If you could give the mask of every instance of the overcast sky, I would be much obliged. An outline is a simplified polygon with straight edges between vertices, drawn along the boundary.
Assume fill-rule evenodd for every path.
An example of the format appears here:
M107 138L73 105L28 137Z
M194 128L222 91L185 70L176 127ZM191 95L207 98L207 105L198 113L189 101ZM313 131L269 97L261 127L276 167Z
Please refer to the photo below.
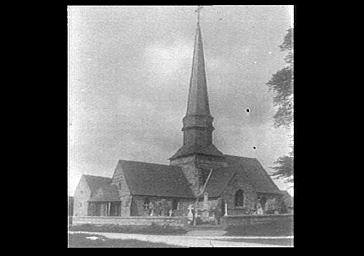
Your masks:
M182 144L182 119L185 115L192 59L196 19L195 6L141 7L74 7L69 8L68 19L69 39L69 192L72 196L82 174L98 175L111 177L119 159L142 161L156 163L169 164L168 158L172 156ZM201 26L205 57L208 89L211 113L214 118L214 144L225 154L257 158L270 174L274 161L279 157L289 152L291 130L273 128L273 116L275 112L272 102L273 95L265 84L275 72L285 66L284 54L279 49L287 30L293 22L293 6L212 6L203 8L201 15ZM283 182L274 181L282 189L287 188Z

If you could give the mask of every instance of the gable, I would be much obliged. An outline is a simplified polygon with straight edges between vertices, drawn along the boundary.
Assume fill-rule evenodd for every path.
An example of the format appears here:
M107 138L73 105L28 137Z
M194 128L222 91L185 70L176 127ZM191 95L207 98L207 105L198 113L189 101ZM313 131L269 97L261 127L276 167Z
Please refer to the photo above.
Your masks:
M111 182L111 178L99 176L87 175L83 175L81 179L83 178L85 181L91 192L91 196L92 196L96 193L99 188L109 185Z
M234 165L236 169L237 173L241 174L246 182L253 186L253 187L256 192L267 193L281 194L280 190L271 178L257 159L253 158L240 157L236 156L225 155L227 161L229 165Z
M123 170L122 172L121 162L119 161L116 167L113 175L111 184L116 185L118 189L121 196L130 195L130 192L129 187L126 182L125 176Z
M91 195L91 191L89 185L88 185L86 180L84 176L85 175L82 175L79 182L76 187L74 192L74 196L72 196L76 199L81 197L89 199L90 195Z

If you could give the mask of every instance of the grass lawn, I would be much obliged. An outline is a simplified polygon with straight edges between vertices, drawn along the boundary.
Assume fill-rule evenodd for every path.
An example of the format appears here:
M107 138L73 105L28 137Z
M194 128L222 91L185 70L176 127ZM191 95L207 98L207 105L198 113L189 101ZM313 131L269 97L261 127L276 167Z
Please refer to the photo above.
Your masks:
M293 239L288 238L282 239L240 239L240 238L238 239L219 240L217 241L223 241L238 242L255 243L271 245L286 246L293 246Z
M97 247L120 248L182 248L184 247L174 246L162 243L155 243L147 242L136 240L132 240L110 239L100 235L85 234L79 233L81 234L69 234L69 247L72 248L88 248L86 247L93 248ZM93 238L98 237L94 240L86 237L93 237Z
M225 229L228 232L223 236L293 236L293 222L288 220L284 220L286 221L278 221L270 223L250 225L244 226L230 226Z
M166 235L182 235L188 232L185 229L177 227L165 226L161 226L154 224L150 226L131 226L109 225L98 225L84 224L82 225L70 226L68 231L79 231L98 232L121 233L147 234Z

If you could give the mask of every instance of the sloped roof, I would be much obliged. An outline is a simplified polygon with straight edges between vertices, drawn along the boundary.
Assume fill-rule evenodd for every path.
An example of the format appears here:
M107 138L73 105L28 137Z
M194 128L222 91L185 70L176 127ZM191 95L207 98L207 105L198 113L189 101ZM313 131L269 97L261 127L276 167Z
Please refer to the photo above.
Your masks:
M88 175L83 175L83 176L91 191L91 196L96 193L99 188L106 186L110 184L112 179L107 177L98 176Z
M132 161L120 160L116 171L121 171L124 173L125 179L130 191L134 195L141 195L160 196L171 197L192 198L194 197L187 181L180 167L150 163Z
M223 156L222 152L217 149L213 144L211 144L208 146L204 147L200 145L196 144L193 144L189 145L184 145L169 159L174 159L180 157L195 154L211 155L214 156L223 157Z
M213 170L210 178L206 187L206 193L207 191L209 197L216 197L220 196L236 172L236 167L234 166L230 166L232 167L228 167L216 169Z
M99 201L97 202L104 201L120 201L120 199L117 187L116 185L107 184L97 190L97 192L91 198L89 201Z
M248 183L252 185L257 192L266 193L282 194L277 186L272 180L258 160L254 158L241 157L237 156L225 155L226 160L230 166L236 166L238 172L243 172Z
M281 190L281 192L283 196L283 200L286 206L289 207L293 207L293 198L288 192L288 191Z

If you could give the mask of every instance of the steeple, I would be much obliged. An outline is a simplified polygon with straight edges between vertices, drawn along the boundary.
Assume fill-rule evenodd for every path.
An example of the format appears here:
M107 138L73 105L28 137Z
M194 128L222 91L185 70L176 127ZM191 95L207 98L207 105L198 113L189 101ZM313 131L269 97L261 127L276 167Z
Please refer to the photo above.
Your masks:
M222 157L223 155L212 143L212 132L215 128L212 126L213 118L210 113L207 88L204 55L202 37L199 19L199 11L201 7L198 8L198 18L194 46L192 66L189 89L186 115L183 119L183 146L169 159L171 160L191 155L201 155Z
M198 21L197 25L195 38L193 58L191 75L188 99L187 110L187 115L203 115L210 116L210 112L208 98L206 78L205 66L203 46L200 26Z

